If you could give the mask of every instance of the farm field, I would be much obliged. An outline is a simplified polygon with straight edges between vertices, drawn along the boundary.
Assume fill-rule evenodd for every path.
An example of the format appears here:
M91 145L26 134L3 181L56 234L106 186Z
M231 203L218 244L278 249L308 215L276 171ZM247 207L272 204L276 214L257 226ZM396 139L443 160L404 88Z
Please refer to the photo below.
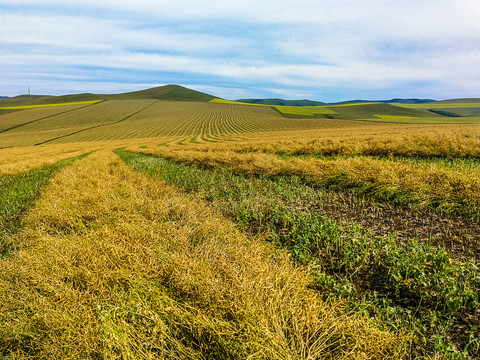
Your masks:
M322 119L316 109L283 109L300 118L285 117L278 107L237 104L174 88L176 97L158 98L156 91L138 92L103 99L66 96L65 100L90 103L18 109L0 116L0 285L5 291L0 292L0 358L46 358L300 359L477 359L480 355L480 125L459 122L468 118L427 114L429 108L376 104L328 106ZM381 117L395 122L360 121L359 117ZM41 98L36 104L55 103L58 99Z
M450 103L441 101L432 103L420 104L379 103L367 102L334 105L314 106L270 106L281 114L286 117L295 118L331 118L395 123L430 124L452 123L453 124L476 124L480 123L480 107L479 103L466 103L458 102ZM269 106L260 104L244 103L219 99L212 99L210 103L218 103L235 105L258 106Z

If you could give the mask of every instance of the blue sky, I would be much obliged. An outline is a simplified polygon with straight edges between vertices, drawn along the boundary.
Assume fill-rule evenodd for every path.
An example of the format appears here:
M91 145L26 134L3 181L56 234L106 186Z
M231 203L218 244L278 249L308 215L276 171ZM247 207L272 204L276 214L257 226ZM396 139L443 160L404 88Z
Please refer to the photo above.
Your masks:
M353 99L387 99L395 97L413 97L441 99L463 97L480 97L480 3L476 0L372 0L368 1L350 0L204 0L200 2L192 0L84 0L80 1L60 0L0 0L0 95L13 96L26 93L29 86L32 94L60 94L85 92L114 93L136 90L173 83L182 85L228 99L276 97L292 99L306 98L329 102Z

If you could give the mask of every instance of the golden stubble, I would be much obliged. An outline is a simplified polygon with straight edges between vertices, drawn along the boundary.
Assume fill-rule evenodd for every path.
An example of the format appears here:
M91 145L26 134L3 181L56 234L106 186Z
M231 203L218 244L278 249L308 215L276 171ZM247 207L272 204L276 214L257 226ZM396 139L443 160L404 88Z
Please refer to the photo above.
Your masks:
M19 236L20 249L10 258L0 261L0 333L0 347L20 357L52 358L202 358L205 351L255 359L343 358L362 359L398 358L402 340L400 336L374 328L366 319L346 314L340 304L325 304L307 286L312 282L307 270L292 264L288 255L238 231L235 225L202 203L159 181L134 172L109 151L99 151L63 170L56 176L36 206L25 219L25 227Z

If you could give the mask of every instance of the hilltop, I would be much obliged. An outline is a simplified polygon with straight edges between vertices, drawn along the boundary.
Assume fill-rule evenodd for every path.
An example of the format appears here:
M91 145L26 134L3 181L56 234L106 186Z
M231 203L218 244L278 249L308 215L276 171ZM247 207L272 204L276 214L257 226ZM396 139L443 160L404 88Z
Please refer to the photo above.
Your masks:
M143 90L116 94L99 94L87 93L63 95L59 96L43 95L22 95L7 99L2 101L2 106L36 105L41 104L64 103L84 101L103 100L129 100L148 99L165 100L180 101L207 102L215 98L214 96L187 88L179 85L164 85L166 86L155 87Z

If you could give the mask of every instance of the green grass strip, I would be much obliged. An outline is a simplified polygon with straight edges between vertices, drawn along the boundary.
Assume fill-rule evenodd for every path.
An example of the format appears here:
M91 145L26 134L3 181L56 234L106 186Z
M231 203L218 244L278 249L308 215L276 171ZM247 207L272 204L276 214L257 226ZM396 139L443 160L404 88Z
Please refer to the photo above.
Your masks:
M72 158L63 160L50 165L46 165L29 171L13 175L5 176L0 176L0 258L4 257L11 253L15 247L10 236L20 231L22 215L32 207L34 203L40 196L44 188L52 177L66 166L81 158L86 157L89 153Z
M186 165L148 155L117 150L117 154L134 169L162 179L209 202L216 208L239 223L248 232L268 234L275 244L288 248L296 261L310 265L316 275L315 288L327 298L343 298L351 309L381 320L388 328L409 332L411 339L410 357L427 358L439 353L445 359L464 359L475 358L480 355L480 329L478 325L480 301L480 274L474 261L457 262L452 259L446 251L415 240L405 243L398 243L395 234L385 237L373 237L355 225L342 225L323 217L310 208L314 200L319 198L319 192L305 183L304 179L292 176L256 176L233 172L228 169Z

